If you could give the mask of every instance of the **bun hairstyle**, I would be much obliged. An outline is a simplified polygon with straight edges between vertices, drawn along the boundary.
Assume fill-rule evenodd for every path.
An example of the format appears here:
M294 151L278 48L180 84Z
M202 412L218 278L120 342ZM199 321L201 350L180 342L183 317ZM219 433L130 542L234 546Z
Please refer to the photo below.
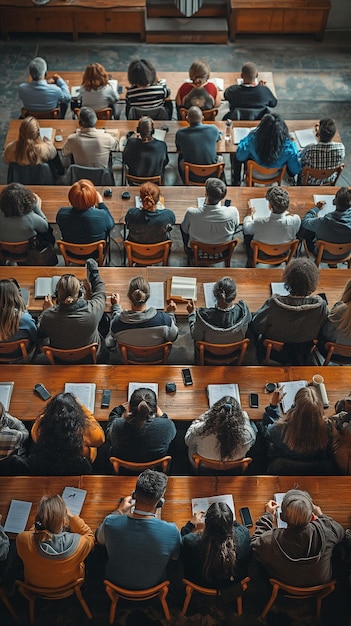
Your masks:
M81 287L81 284L77 277L71 274L67 274L62 276L59 280L57 284L56 290L58 303L63 304L71 304L79 299L83 294Z
M156 210L156 206L160 198L160 191L157 185L150 182L145 182L140 187L140 196L142 203L144 209L148 211L152 212Z
M67 512L66 505L61 496L59 495L53 495L49 496L43 496L38 505L35 521L35 532L34 537L36 544L48 538L53 534L57 534L61 532L64 526Z
M137 277L132 279L129 285L127 296L134 306L139 306L147 302L150 296L150 286L148 282L145 278L141 277Z
M94 185L91 181L86 179L82 179L73 184L68 193L68 198L73 208L77 210L84 211L98 204L98 195Z
M137 128L137 133L139 133L142 141L147 139L151 139L153 134L154 134L154 126L152 118L146 116L142 116L139 120Z
M143 426L146 421L155 415L157 407L157 398L154 391L148 388L140 388L134 391L130 399L130 413L128 418L128 422L140 428Z
M228 304L232 303L235 299L236 295L236 285L234 281L229 277L225 277L216 282L213 289L213 294L217 301L222 301Z
M189 69L189 76L195 86L200 86L207 82L210 76L210 68L207 62L198 58L197 60L194 60Z

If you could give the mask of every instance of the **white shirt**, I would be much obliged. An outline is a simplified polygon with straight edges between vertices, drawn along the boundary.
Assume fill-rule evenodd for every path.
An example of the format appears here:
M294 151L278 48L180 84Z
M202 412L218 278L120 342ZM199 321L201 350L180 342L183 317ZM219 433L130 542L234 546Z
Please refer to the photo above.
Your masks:
M285 212L282 214L271 213L269 217L256 217L246 216L243 221L243 229L244 235L252 235L254 240L269 244L276 244L288 242L295 239L301 223L301 219L297 214L293 215L290 215Z
M232 240L235 233L236 227L239 223L239 214L237 208L233 206L226 207L220 203L213 205L206 204L200 208L191 207L187 209L182 222L181 227L184 233L189 234L189 248L192 240L207 244L220 244Z

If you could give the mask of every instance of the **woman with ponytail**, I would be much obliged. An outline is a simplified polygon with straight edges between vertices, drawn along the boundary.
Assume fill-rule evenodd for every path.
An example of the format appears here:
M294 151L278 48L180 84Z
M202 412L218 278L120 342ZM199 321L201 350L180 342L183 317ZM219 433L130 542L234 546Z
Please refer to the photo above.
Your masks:
M74 515L68 510L64 501L60 495L43 496L38 505L34 526L30 530L19 533L16 542L17 553L24 563L24 581L32 586L53 589L74 583L78 578L84 577L85 571L84 561L94 546L94 533L79 515Z
M212 504L207 511L204 520L204 529L197 533L199 527L203 527L203 517L197 513L182 529L183 541L181 555L184 565L184 577L201 586L220 589L225 588L240 581L246 574L246 567L250 554L250 538L248 529L234 521L232 511L226 503L218 502Z
M128 210L125 219L126 225L129 230L127 240L143 244L151 244L156 243L170 239L170 233L175 222L175 215L172 211L165 208L160 199L160 190L158 186L150 182L146 182L140 186L140 197L142 208L132 208Z
M115 407L110 414L106 437L111 445L110 454L125 460L135 462L148 462L167 455L169 446L176 434L176 429L173 421L169 420L167 414L163 413L157 404L157 398L155 393L152 389L141 387L132 393L129 404Z
M123 162L127 168L127 173L133 176L143 177L164 176L164 170L169 161L166 142L158 139L154 135L154 122L149 116L144 116L139 119L136 131L136 133L128 133L128 138L123 153Z

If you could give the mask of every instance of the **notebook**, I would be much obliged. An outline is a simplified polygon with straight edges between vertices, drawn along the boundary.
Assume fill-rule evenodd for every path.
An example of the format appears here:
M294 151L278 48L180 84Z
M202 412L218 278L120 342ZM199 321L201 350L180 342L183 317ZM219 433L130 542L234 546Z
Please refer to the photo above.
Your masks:
M232 396L237 400L240 405L241 403L238 384L234 383L230 384L211 384L207 385L207 390L209 402L209 406L212 407L214 403L220 400L225 396Z
M251 132L252 128L242 127L234 127L233 132L233 140L234 144L238 144L242 140Z
M270 212L268 200L265 199L267 198L253 198L248 201L248 204L250 208L252 208L251 207L255 209L254 217L268 217L270 216Z
M14 382L0 382L0 401L3 405L6 411L10 410L9 409L11 398L14 386Z
M53 295L56 289L57 283L61 277L59 276L53 276L51 277L39 277L35 279L35 299L43 298L48 295Z
M142 382L129 382L128 389L128 401L129 401L132 394L135 390L142 388L146 388L150 389L154 391L156 395L157 398L158 396L158 383Z
M65 393L69 392L76 396L81 403L92 413L94 413L95 400L96 384L94 383L65 383Z

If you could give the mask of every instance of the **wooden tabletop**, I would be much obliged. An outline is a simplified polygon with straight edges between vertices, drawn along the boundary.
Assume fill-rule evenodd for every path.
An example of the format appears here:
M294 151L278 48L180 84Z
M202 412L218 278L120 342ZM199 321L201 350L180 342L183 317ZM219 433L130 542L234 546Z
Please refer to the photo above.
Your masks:
M10 408L10 413L24 421L32 421L42 412L45 404L33 391L35 383L43 383L52 395L63 392L65 382L83 383L92 382L96 383L95 416L99 421L107 421L111 408L127 401L127 391L129 382L149 383L154 382L159 384L159 406L174 420L192 421L208 408L207 385L212 384L238 383L242 408L248 412L251 419L256 420L262 419L264 407L269 403L270 396L265 393L265 385L269 382L283 382L302 379L310 382L314 374L319 373L324 377L330 405L325 415L332 416L335 402L350 391L350 367L302 367L298 368L251 366L234 367L228 366L190 366L193 382L192 386L184 386L181 371L182 365L154 366L150 365L132 366L88 365L53 366L35 365L0 365L0 381L14 381L14 387ZM100 408L103 388L112 391L110 409ZM259 408L254 409L249 408L249 392L259 393ZM166 382L176 382L177 390L172 394L166 394L165 388Z
M179 529L191 518L191 499L195 497L204 497L229 494L233 495L237 519L241 522L239 510L242 506L249 506L254 523L264 512L264 504L278 492L284 492L296 487L308 491L316 504L320 506L323 512L332 517L346 528L350 528L351 518L351 476L336 477L328 476L317 477L313 476L276 476L192 477L169 477L162 515L162 519L175 522ZM33 525L37 505L42 495L61 494L65 486L79 487L88 490L81 514L81 516L94 531L106 515L114 511L120 497L130 495L135 487L136 477L103 476L45 477L26 477L0 477L0 512L5 520L11 500L16 499L33 502L27 526L27 530Z
M192 186L160 186L161 195L164 199L165 207L172 210L175 214L177 224L181 223L186 210L190 206L197 206L197 198L205 196L205 188ZM290 199L290 213L296 213L302 218L314 205L314 195L329 195L334 197L339 187L322 186L311 186L297 187L293 186L288 188ZM47 186L29 185L33 192L40 196L42 203L42 209L50 223L55 223L58 210L62 207L69 206L68 195L70 186ZM116 224L123 224L126 213L130 208L135 207L135 197L140 195L137 187L112 186L112 197L104 199L113 217ZM268 188L260 187L234 187L228 186L226 198L230 199L233 206L237 207L241 224L248 211L248 203L250 199L265 197ZM127 190L130 194L130 199L122 200L122 193ZM103 195L104 187L97 187L98 191ZM0 191L6 186L0 185Z
M59 135L63 137L61 142L54 141L55 147L60 150L69 134L73 133L79 127L78 120L39 120L40 126L44 128L53 128L55 137ZM162 120L155 120L154 123L155 128L167 127L168 131L165 138L167 144L168 152L172 153L176 152L175 137L176 131L189 125L187 121ZM118 130L122 146L123 144L123 137L130 131L135 131L137 126L138 122L134 120L97 120L96 128L104 128L107 130ZM224 137L225 135L226 124L224 121L204 122L204 123L215 124L222 133L223 137L217 144L217 153L234 153L236 150L236 145L232 141L225 141ZM314 129L316 120L311 119L307 120L285 120L291 133L296 130L309 129ZM5 140L5 146L12 141L17 140L21 120L10 120L9 128ZM259 121L233 121L233 127L245 127L255 128L259 123ZM335 141L340 141L338 134L336 135Z

